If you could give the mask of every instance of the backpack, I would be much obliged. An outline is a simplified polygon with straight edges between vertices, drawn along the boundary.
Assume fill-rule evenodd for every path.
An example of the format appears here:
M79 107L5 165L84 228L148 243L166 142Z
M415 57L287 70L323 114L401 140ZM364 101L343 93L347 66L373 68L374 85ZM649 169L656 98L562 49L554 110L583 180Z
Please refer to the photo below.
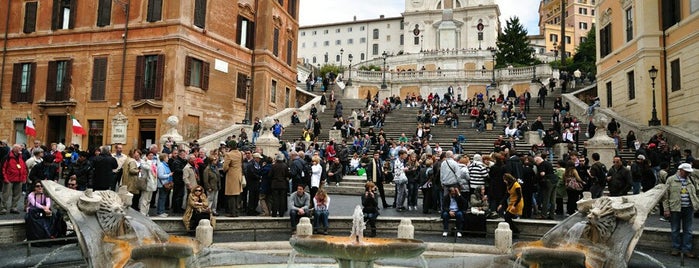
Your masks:
M277 135L281 134L282 128L281 124L278 123L273 126L273 133L275 136L279 136Z

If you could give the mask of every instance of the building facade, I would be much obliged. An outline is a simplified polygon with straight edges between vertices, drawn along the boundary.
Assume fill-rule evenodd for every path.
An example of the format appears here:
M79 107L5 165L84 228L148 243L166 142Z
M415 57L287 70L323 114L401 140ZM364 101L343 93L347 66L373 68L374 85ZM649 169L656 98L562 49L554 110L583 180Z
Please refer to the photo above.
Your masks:
M172 1L155 0L89 1L67 0L37 1L12 1L0 7L0 13L8 17L9 25L0 19L0 27L4 32L0 94L0 136L13 144L36 138L46 143L62 141L91 147L121 142L127 148L142 148L157 141L170 127L164 122L171 114L179 118L178 132L188 141L220 130L246 118L263 117L289 107L295 98L296 47L298 26L298 0L241 0L234 4L220 0ZM84 136L73 135L70 125L73 115L89 133ZM23 130L29 116L36 126L36 137L26 137Z
M597 31L597 88L602 104L622 116L642 125L648 124L652 117L652 110L655 104L657 117L661 124L681 128L692 134L699 132L699 121L696 117L699 108L696 104L699 94L699 85L696 81L699 70L699 29L699 1L661 0L645 0L635 1L603 0L598 2L597 20L599 24ZM648 71L654 67L657 71L657 77L653 82Z
M351 53L355 63L381 58L384 51L391 56L406 54L415 54L425 51L462 50L485 50L494 45L500 30L499 9L493 0L406 0L404 16L387 18L382 16L377 19L351 21L339 23L303 26L299 30L299 57L315 66L329 64L348 65L348 57Z
M578 45L584 41L590 29L594 28L596 11L595 7L597 0L541 0L539 7L539 24L540 34L545 37L547 51L552 52L556 50L560 51L561 43L565 39L565 49L568 56L572 56L575 52ZM561 38L561 10L564 10L565 24L565 38Z

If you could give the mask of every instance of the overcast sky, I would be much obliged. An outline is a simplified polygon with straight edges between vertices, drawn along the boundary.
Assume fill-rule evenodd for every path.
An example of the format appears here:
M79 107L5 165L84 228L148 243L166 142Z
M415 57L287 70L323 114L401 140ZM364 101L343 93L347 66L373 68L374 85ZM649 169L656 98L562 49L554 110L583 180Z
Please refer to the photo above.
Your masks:
M381 14L387 17L398 17L405 9L405 0L300 0L300 26L351 21L355 15L358 20L378 18ZM527 29L529 35L538 34L538 8L540 0L494 0L499 6L501 14L500 18L502 29L506 26L505 21L512 16L518 16L521 22Z

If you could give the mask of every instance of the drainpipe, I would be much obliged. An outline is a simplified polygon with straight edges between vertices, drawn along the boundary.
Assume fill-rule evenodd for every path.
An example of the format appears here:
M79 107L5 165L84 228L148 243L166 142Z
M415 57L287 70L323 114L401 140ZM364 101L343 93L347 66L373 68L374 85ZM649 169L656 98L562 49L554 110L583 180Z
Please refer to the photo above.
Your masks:
M130 0L128 0L125 6L126 19L125 22L123 38L122 60L122 64L120 81L119 100L116 107L121 107L123 104L124 78L125 80L125 69L127 47L128 31L128 27L130 11Z
M9 27L10 15L11 1L7 1L7 5L6 24L4 36L4 40L3 51L2 61L0 73L0 109L2 109L2 105L1 98L4 87L5 62L6 62L7 52L8 35Z
M253 36L253 40L254 44L251 52L251 57L250 76L252 88L256 90L255 83L255 74L254 70L255 60L255 51L258 45L256 41L257 32L260 25L258 19L258 14L260 11L259 5L259 1L255 0L255 11L254 18L255 28L252 34ZM253 107L254 103L252 100L253 98L254 92L251 90L247 100L246 100L249 104L247 109L250 109L249 113L251 122L250 120L248 123L252 124L252 120L254 119L253 111Z
M663 79L664 81L664 85L662 89L664 97L663 114L663 118L665 122L665 125L669 125L669 109L668 104L669 106L668 85L668 75L667 58L666 35L666 31L664 28L663 33L663 39L662 37L663 43L662 47L663 49L663 63L664 75Z

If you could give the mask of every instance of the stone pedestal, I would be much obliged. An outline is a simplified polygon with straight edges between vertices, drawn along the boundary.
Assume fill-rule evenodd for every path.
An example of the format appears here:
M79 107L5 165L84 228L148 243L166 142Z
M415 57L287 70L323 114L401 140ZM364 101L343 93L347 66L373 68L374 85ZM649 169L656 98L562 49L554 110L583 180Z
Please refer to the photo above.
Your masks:
M279 144L279 139L276 138L269 129L274 125L274 121L269 117L264 119L263 124L263 130L261 136L257 140L255 144L257 148L261 148L263 153L268 156L273 156L279 152L280 142Z
M495 247L499 250L503 252L509 252L510 248L512 245L512 232L510 228L508 223L504 222L500 222L495 232Z
M197 241L204 247L206 247L210 246L213 242L213 228L209 219L201 219L196 229L196 234L195 236Z
M592 153L598 153L600 156L600 162L609 168L612 166L612 161L616 153L616 146L613 139L607 136L605 129L597 129L595 136L587 141L587 145L586 146L588 154L591 158Z
M310 222L310 218L306 217L301 217L299 223L296 228L296 235L299 236L309 236L313 234L313 227Z
M528 131L524 133L525 142L532 145L537 144L541 144L544 142L543 141L541 137L538 132L539 131Z
M414 227L410 219L402 219L398 227L398 229L397 238L404 239L414 239Z
M568 153L568 143L558 143L554 145L554 152L555 156L554 161L561 160L563 159L563 155L567 153Z
M184 141L183 137L178 133L177 126L179 123L179 119L173 115L168 118L166 122L170 127L166 133L160 137L159 144L160 148L163 148L163 146L168 140L177 144L179 149L183 149L188 150L188 143Z

